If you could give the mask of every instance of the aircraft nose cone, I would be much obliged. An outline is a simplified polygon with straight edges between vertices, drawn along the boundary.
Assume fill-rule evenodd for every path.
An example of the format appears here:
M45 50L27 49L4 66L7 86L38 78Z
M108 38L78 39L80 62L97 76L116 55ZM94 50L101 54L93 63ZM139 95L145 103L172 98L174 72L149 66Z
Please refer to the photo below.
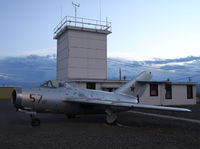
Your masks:
M21 96L22 92L22 88L15 88L12 93L12 97L11 101L14 106L17 110L23 108L23 106L21 104L22 101Z

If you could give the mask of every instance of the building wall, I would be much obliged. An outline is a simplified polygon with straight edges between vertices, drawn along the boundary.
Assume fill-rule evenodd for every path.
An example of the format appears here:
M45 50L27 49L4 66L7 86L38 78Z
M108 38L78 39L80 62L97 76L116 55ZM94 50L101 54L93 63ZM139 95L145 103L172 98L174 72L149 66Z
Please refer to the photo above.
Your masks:
M84 79L95 79L106 80L107 78L107 34L100 33L94 32L88 32L80 30L66 30L57 40L57 80L63 80Z
M104 81L100 82L93 82L97 85L96 86L96 90L112 89L114 89L118 88L126 82L126 81L113 82L109 82L108 80L108 82ZM87 88L87 84L88 82L92 82L94 81L83 82L75 81L73 82L70 83L70 84L75 87L79 88L83 88L85 89Z
M162 88L158 87L158 96L150 96L150 86L148 83L146 89L144 93L140 99L140 104L155 105L161 105L161 95L162 91L161 93L161 89Z
M0 87L0 99L11 99L11 97L13 89L12 87Z
M67 78L68 70L67 66L68 60L68 53L69 49L68 44L68 36L67 32L64 32L57 40L57 70L56 74L57 80L66 80Z
M187 84L181 85L183 84L177 84L179 85L173 84L172 85L172 99L165 99L166 89L165 90L165 85L164 83L162 84L158 84L158 96L150 96L150 84L145 84L147 85L146 89L144 93L140 99L140 104L155 105L189 105L196 104L196 89L194 85L193 87L193 99L187 99ZM115 82L103 81L101 82L96 82L96 90L104 90L109 91L109 89L114 89L118 88L125 83L127 82L125 81L117 81ZM72 84L76 87L82 88L86 88L86 83L88 82L76 82L76 81Z
M151 85L147 84L147 87L144 93L140 99L140 103L142 104L155 105L189 105L196 104L196 89L194 85L193 88L193 99L187 99L187 85L180 85L172 84L172 99L165 99L166 90L165 89L165 84L159 84L158 87L158 96L150 96L150 86Z
M172 99L165 99L163 103L163 105L178 105L182 104L183 105L192 104L196 104L196 89L194 85L193 88L193 99L187 99L187 85L173 85L172 88Z

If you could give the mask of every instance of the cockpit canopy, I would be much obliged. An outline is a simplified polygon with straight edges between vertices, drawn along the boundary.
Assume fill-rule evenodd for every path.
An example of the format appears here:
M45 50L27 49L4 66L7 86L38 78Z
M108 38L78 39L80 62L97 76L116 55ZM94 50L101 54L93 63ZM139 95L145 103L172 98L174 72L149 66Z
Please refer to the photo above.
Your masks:
M40 85L40 87L47 88L64 88L71 87L71 85L64 81L53 80L49 80Z

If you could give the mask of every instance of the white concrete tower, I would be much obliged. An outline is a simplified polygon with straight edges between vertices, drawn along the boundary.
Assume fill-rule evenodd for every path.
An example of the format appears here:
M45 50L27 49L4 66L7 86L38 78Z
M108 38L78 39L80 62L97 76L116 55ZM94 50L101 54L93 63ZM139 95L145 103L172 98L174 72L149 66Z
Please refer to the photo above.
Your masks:
M106 21L100 21L82 18L75 17L65 17L55 29L54 32L54 39L57 39L57 75L56 73L57 80L107 80L107 35L111 33L111 23Z

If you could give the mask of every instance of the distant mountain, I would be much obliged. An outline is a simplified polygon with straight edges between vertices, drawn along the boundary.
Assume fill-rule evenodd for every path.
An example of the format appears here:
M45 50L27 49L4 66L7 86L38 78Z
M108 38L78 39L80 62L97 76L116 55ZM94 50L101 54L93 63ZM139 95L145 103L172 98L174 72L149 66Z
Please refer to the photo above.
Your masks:
M120 59L108 58L108 79L113 80L119 80L119 68L121 68L122 76L126 76L126 79L130 79L134 77L143 71L151 71L153 75L152 81L153 80L161 81L169 79L172 81L176 81L178 82L182 81L186 82L190 81L200 83L200 57L189 56L191 57L180 58L178 59L155 59L151 61L132 61L124 59ZM56 79L56 55L48 56L43 56L31 55L24 57L11 57L0 59L0 85L23 86L34 86L38 85L47 80Z

